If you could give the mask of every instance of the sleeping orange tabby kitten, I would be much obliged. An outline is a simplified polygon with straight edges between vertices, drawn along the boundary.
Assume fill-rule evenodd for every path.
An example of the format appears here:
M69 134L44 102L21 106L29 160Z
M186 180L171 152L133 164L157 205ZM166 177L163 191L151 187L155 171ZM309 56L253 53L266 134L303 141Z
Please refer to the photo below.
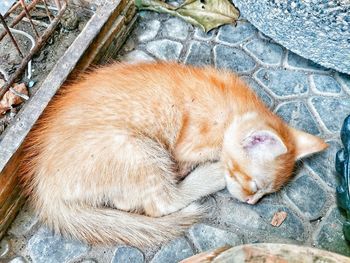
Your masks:
M21 174L26 190L41 220L58 232L93 243L112 243L124 242L132 245L145 246L161 242L180 234L189 226L197 221L206 209L193 201L227 187L231 194L239 200L253 204L265 194L277 191L291 177L295 160L324 149L328 146L317 137L289 127L278 117L267 109L254 93L236 76L228 72L207 68L202 69L171 63L155 63L134 65L116 64L102 68L84 76L77 83L66 86L50 105L29 138L25 148L25 156ZM190 173L191 169L200 165Z

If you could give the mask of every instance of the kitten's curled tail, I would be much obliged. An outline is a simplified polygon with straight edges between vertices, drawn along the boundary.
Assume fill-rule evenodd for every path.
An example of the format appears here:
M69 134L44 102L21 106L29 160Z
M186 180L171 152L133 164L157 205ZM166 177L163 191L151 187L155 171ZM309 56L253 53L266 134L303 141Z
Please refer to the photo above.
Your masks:
M192 203L188 207L168 215L156 218L122 211L110 208L98 208L75 204L71 205L64 204L58 208L54 209L50 208L49 217L41 216L48 225L61 234L94 244L114 244L123 243L134 246L141 247L153 246L161 243L178 236L193 224L199 221L208 210L206 206L201 206L196 203Z

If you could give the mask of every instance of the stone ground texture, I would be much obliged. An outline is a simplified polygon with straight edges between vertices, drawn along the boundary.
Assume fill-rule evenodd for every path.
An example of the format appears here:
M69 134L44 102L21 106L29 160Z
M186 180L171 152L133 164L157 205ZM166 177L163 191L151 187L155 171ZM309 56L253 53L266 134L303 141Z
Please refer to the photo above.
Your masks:
M331 144L327 151L298 163L294 180L280 192L266 197L256 205L252 206L235 201L225 190L205 199L213 206L213 212L200 224L194 225L185 235L162 246L146 250L125 246L108 247L88 245L54 236L44 227L40 225L27 206L24 207L0 244L0 262L85 262L175 262L199 252L226 244L233 245L260 242L274 242L300 244L318 247L350 256L350 247L342 236L341 225L344 219L336 207L335 198L335 187L337 183L337 176L334 170L334 160L336 151L340 148L339 133L342 121L346 115L350 113L350 76L321 67L288 51L260 33L250 24L244 20L239 21L237 27L227 25L206 34L178 19L165 15L149 12L141 12L137 25L117 58L126 61L163 59L198 65L214 65L219 68L227 68L243 77L270 108L293 126L324 138ZM270 223L274 213L284 210L289 215L280 227L273 227Z
M339 0L258 0L233 0L236 6L240 9L242 14L255 26L262 32L287 48L295 52L324 66L329 67L344 73L350 74L350 8L349 1Z

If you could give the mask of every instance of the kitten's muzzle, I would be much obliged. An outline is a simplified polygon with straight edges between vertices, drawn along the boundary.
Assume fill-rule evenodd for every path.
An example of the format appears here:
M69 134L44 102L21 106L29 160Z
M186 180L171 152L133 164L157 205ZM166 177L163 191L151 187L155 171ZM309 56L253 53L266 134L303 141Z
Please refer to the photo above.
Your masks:
M246 199L246 203L251 204L253 204L251 205L255 204L263 197L264 193L260 192L257 192L257 193L252 196L251 196Z

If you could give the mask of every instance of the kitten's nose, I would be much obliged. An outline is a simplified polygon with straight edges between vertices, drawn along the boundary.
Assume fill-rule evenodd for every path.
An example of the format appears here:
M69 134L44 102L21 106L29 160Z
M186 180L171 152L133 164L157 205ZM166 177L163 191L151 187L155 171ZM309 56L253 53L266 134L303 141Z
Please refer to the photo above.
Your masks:
M246 200L246 203L250 204L254 204L258 201L252 197L249 198Z
M251 204L252 204L252 205L257 203L264 195L264 192L260 191L261 192L258 192L253 195L247 197L246 202L246 203Z
M261 198L257 198L253 196L248 198L247 197L246 203L251 204L252 205L257 203L257 201Z

